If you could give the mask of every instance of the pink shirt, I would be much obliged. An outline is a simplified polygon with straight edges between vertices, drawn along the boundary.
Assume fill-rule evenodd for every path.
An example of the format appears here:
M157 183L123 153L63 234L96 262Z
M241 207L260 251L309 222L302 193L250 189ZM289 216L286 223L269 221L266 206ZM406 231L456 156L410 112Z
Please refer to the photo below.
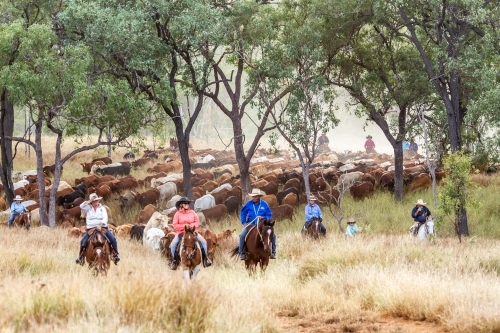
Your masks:
M177 233L178 234L184 232L184 226L187 225L194 226L196 232L199 226L199 219L197 214L192 209L188 209L187 211L182 210L177 211L174 216L173 219L173 226Z
M375 148L375 144L374 141L373 141L370 139L368 139L365 143L364 147L367 148L373 148L371 149Z

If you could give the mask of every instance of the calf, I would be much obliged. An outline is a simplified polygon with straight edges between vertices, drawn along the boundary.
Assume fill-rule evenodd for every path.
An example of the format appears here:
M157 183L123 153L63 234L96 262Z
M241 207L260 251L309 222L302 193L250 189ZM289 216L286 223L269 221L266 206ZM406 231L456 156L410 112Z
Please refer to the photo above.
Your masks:
M130 230L130 238L131 240L142 241L145 227L144 225L133 225Z

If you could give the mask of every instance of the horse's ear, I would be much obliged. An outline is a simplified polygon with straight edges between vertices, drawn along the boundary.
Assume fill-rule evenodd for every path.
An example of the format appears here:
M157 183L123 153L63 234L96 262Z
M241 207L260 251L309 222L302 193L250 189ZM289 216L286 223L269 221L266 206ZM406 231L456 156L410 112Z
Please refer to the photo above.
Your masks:
M274 220L273 220L269 222L270 226L273 226L274 227L276 221Z
M184 228L185 233L188 229L189 225L185 225Z

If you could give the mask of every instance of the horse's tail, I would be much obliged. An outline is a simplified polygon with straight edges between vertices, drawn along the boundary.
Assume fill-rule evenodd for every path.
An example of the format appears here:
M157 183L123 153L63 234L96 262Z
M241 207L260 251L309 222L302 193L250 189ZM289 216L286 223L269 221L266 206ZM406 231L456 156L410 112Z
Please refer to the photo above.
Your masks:
M230 257L234 257L238 255L239 253L239 246L236 246L236 247L229 251L229 254L232 256Z

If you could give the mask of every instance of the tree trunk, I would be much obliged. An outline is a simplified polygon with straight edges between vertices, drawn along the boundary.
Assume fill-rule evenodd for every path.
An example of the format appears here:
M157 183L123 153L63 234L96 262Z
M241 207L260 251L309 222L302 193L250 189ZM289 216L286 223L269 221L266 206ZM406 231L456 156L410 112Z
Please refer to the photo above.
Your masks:
M402 202L404 197L403 169L403 157L402 142L398 140L393 148L394 150L395 162L394 160L395 165L394 182L395 187L394 188L394 199L399 202Z
M242 197L242 201L244 201L246 195L251 192L250 185L250 174L249 170L250 166L249 160L246 159L244 148L244 138L240 120L237 113L235 115L233 112L233 117L231 118L233 126L234 140L235 157L238 164L240 175L240 182Z
M42 136L42 123L40 120L35 123L35 153L36 161L37 179L39 187L40 213L40 225L49 226L49 222L47 214L47 206L45 192L45 185L43 179L44 179L43 166Z
M1 93L0 100L0 139L1 161L0 176L1 180L4 185L5 197L9 206L12 204L14 196L12 189L13 188L12 179L13 160L12 147L12 141L5 137L12 137L14 125L14 109L13 104L8 101L7 90L4 88Z
M184 195L191 199L193 198L192 193L191 170L191 165L189 157L189 132L183 132L183 126L181 118L175 118L174 121L175 125L179 151L181 157L181 161L183 166L183 179Z
M465 208L462 206L460 206L459 226L459 230L461 235L465 236L469 236L468 224L467 217L467 213L466 208Z
M303 162L303 161L301 158L300 165L301 163L303 177L305 192L306 196L309 196L311 193L309 179L309 174L310 164L311 164L309 160L307 162Z

